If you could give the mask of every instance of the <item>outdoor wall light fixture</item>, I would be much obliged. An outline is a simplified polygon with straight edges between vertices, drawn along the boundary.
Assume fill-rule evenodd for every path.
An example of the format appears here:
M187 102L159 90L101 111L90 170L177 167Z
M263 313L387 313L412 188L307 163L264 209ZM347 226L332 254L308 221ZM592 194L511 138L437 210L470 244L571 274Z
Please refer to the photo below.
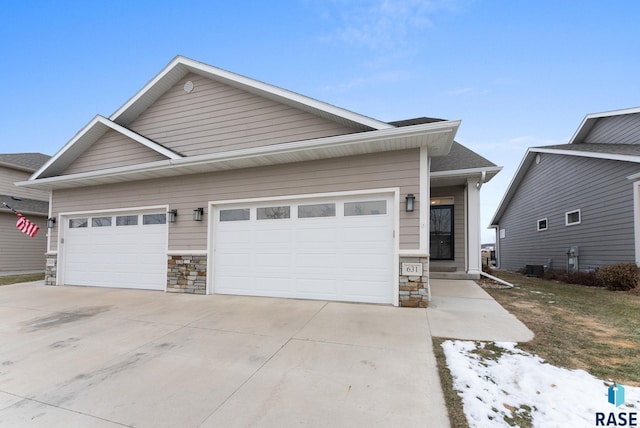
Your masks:
M52 218L47 218L47 220L46 224L48 229L51 229L55 227L56 219L55 217L50 217Z
M204 208L198 208L193 210L193 220L196 221L201 221L203 216L204 210Z
M177 209L172 209L167 212L168 222L170 223L174 223L176 222L177 214Z
M415 198L414 194L408 194L405 198L406 203L405 210L407 212L413 212L414 210L414 206Z

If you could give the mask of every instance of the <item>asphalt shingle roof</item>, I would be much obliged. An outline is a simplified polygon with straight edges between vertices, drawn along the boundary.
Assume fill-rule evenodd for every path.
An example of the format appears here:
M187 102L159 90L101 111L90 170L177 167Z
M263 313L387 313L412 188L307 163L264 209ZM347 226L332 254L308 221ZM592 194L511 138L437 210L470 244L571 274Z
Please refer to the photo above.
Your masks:
M0 154L0 162L14 165L30 169L33 171L36 171L50 159L50 156L40 153L15 153L11 154Z
M467 169L487 167L495 167L497 165L459 143L454 141L448 156L433 157L431 161L431 171L435 172ZM425 117L421 117L411 119L389 122L389 124L399 127L430 123L444 121L444 119Z
M431 161L431 171L433 172L479 168L490 167L496 167L497 165L459 143L454 141L449 154L446 156L433 157Z
M41 213L46 215L49 211L48 209L49 205L48 201L44 201L36 200L25 198L18 198L21 200L14 200L11 195L6 195L0 194L0 212L10 212L10 210L1 203L4 202L14 209L20 212L28 212Z

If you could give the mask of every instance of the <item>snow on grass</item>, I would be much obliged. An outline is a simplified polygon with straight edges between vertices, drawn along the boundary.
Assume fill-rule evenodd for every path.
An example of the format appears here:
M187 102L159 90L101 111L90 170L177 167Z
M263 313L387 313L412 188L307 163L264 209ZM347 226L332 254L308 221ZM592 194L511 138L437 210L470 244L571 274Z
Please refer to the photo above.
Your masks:
M570 370L550 365L539 357L517 349L515 343L486 343L466 341L445 341L442 345L453 380L454 388L462 398L464 410L470 427L510 427L516 425L518 420L530 420L533 427L565 426L570 427L588 427L596 425L596 412L610 413L633 412L640 413L640 388L625 386L625 404L617 407L607 402L608 387L614 382L599 380L583 370Z

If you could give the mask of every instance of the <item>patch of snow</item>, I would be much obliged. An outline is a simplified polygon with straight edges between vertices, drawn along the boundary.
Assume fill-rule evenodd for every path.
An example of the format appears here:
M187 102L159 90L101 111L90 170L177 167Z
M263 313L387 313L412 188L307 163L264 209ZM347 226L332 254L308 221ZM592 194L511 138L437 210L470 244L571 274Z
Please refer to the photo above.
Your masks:
M453 386L462 398L465 413L470 427L512 427L504 418L512 418L514 413L529 414L534 427L566 426L571 427L596 426L596 412L611 413L636 412L640 420L640 387L625 386L625 404L616 407L608 402L608 388L614 382L599 380L583 370L569 370L548 364L541 358L518 349L516 343L496 342L498 349L491 357L485 356L492 351L485 348L486 343L478 342L449 340L442 344L453 380ZM485 357L476 352L482 349Z

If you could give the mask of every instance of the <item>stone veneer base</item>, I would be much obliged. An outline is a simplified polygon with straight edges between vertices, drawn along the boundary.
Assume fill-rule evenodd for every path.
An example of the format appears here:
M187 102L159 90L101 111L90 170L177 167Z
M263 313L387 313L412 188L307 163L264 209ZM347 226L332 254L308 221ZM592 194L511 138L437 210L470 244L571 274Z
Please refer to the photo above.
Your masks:
M429 257L419 256L421 257L404 256L400 256L400 272L402 272L402 263L421 263L423 268L423 276L410 276L400 274L399 281L399 305L403 307L417 307L424 308L428 307L429 299L428 285L429 283Z
M207 256L201 255L172 255L168 256L167 267L167 292L172 292L196 294L206 294L206 282Z
M46 254L46 258L45 275L44 284L47 286L55 286L57 277L57 254Z

